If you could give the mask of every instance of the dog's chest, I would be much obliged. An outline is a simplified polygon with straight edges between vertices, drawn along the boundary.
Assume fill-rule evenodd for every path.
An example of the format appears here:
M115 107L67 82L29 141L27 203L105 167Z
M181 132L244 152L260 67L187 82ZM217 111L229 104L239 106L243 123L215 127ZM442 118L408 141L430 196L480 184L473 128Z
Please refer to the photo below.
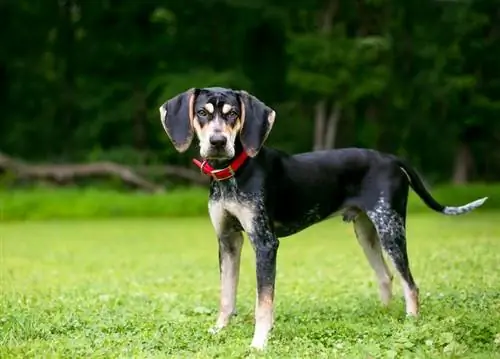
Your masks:
M264 211L260 194L248 194L240 191L232 180L222 183L217 183L212 185L209 203L209 213L213 224L216 231L222 231L224 225L229 217L236 218L245 232L250 233L254 231L255 223L258 215Z

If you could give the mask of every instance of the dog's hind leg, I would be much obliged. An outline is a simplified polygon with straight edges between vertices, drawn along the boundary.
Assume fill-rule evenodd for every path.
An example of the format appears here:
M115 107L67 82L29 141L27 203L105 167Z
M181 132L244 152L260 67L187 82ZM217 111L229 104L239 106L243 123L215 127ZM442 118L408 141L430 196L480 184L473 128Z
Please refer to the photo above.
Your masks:
M413 278L410 268L406 244L405 215L393 209L386 198L381 197L373 209L374 210L367 211L367 215L374 225L378 234L382 246L387 253L399 274L401 278L404 293L407 315L414 316L418 315L419 309L418 288Z
M378 237L377 232L373 224L364 212L360 212L354 220L354 230L358 241L361 246L368 261L375 273L378 281L380 298L381 302L385 305L388 305L392 297L392 281L393 277L384 259L380 241Z

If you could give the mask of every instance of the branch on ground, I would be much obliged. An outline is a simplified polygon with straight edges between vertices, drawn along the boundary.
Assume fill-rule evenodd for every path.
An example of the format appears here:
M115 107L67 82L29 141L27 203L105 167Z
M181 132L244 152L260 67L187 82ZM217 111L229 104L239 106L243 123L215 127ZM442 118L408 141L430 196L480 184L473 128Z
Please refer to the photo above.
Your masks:
M161 175L181 178L197 184L206 184L208 179L204 176L200 176L199 172L176 166L141 166L136 169L112 162L97 162L85 164L29 164L21 160L13 158L5 154L0 152L0 170L13 172L17 177L27 179L47 179L61 183L70 181L79 178L98 176L115 176L120 178L124 182L137 188L150 192L163 192L165 188L145 178L144 175L149 174Z

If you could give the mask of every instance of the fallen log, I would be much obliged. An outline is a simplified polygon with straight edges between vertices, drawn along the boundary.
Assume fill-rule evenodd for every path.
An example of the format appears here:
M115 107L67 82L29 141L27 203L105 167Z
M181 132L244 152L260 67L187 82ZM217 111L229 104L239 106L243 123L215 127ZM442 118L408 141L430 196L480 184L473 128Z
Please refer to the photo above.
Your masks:
M201 185L207 183L207 179L196 171L174 166L143 166L135 170L130 167L111 162L99 162L84 164L29 164L21 160L13 158L5 154L0 152L0 171L10 171L20 178L27 179L49 179L60 183L70 181L81 177L104 176L117 176L124 182L146 191L151 192L164 192L163 187L148 180L138 173L154 173L169 176L175 176Z

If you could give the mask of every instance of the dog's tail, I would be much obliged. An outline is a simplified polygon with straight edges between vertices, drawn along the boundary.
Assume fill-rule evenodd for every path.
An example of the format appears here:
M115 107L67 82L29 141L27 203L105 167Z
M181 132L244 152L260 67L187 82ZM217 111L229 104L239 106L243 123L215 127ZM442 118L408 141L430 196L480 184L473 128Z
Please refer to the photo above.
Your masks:
M484 204L488 197L484 197L461 206L445 206L436 201L425 187L420 177L414 169L408 163L401 159L397 158L398 164L408 177L409 183L412 188L428 207L440 213L447 215L461 215L470 212Z

